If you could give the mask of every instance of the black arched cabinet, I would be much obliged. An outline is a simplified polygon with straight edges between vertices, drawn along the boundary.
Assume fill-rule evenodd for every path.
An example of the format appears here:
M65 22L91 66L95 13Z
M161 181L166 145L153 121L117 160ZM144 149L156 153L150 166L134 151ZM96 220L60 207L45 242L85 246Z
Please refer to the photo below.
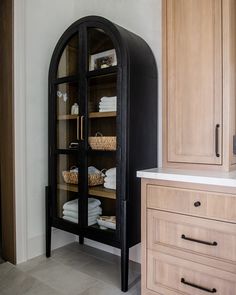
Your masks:
M149 47L140 37L113 23L101 17L95 16L88 16L74 23L67 29L58 42L52 56L49 73L49 183L46 189L46 254L48 258L51 253L51 227L55 227L78 235L80 243L87 238L116 247L121 249L121 287L124 292L128 290L128 272L129 248L140 242L140 185L135 171L157 166L157 72L155 60Z

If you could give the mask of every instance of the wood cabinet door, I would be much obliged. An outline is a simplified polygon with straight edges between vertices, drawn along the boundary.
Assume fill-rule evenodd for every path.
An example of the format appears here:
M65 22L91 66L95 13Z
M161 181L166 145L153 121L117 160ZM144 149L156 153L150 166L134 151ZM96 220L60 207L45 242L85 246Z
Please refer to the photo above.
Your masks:
M164 133L167 146L167 161L172 162L176 162L206 164L222 164L222 53L222 21L221 0L165 0L164 3L164 59L164 89L166 113Z

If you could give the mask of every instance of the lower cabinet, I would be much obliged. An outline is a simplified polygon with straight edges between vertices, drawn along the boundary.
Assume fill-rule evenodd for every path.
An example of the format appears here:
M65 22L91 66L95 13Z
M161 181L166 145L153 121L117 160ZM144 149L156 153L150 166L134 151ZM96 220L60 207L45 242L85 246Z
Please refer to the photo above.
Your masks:
M234 202L236 196L223 191L219 193L212 191L200 188L189 189L190 184L187 189L183 183L177 186L169 181L163 185L163 181L159 182L155 180L142 179L142 186L142 295L175 295L179 294L188 295L201 295L205 294L230 295L236 295L236 224L234 216L227 215L226 212L236 212L236 206ZM226 210L230 202L231 206L230 210ZM218 207L221 202L221 211Z

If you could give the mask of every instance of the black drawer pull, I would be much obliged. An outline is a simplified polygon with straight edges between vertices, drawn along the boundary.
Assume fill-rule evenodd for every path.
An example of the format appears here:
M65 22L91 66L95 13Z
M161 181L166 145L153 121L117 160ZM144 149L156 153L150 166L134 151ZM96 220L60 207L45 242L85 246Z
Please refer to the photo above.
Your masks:
M215 242L215 241L211 243L212 242L208 242L195 239L187 237L183 234L182 234L181 238L185 240L191 241L193 242L200 243L206 245L213 246L217 246L217 242Z
M219 130L220 126L218 123L215 128L215 151L216 157L220 157L219 150Z
M209 293L216 293L217 291L215 288L211 289L205 288L192 283L190 283L184 280L186 279L182 278L181 279L181 283L185 284L186 285L190 286L194 288L196 288Z
M200 207L201 206L201 202L200 201L196 201L195 203L194 201L194 206L196 207Z

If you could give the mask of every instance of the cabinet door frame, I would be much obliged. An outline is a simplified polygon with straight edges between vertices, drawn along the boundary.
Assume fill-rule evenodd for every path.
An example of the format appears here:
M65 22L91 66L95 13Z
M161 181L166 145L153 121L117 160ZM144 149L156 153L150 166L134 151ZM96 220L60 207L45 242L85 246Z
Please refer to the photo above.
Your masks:
M168 66L167 62L168 54L167 52L168 48L167 32L168 28L168 18L167 16L169 0L163 0L163 47L163 166L182 167L201 168L199 169L205 168L208 164L211 169L218 169L223 163L223 147L222 143L223 135L223 112L222 108L223 104L223 97L222 93L223 89L222 72L222 46L215 47L218 51L216 54L216 61L218 66L218 70L216 71L215 80L219 82L215 82L215 92L218 97L216 97L218 103L215 104L215 110L214 127L218 124L220 125L218 132L219 139L218 150L221 157L216 157L215 150L215 140L216 142L215 133L213 136L214 139L212 145L212 154L208 157L195 156L187 155L177 155L175 148L176 148L176 144L173 144L174 141L170 142L170 132L168 132L169 123L167 118L171 115L173 117L173 113L169 114L168 103L169 103L168 90ZM215 32L218 37L214 44L222 44L222 25L221 21L222 9L222 1L218 0L216 3L215 15L220 14L220 19L215 26Z

